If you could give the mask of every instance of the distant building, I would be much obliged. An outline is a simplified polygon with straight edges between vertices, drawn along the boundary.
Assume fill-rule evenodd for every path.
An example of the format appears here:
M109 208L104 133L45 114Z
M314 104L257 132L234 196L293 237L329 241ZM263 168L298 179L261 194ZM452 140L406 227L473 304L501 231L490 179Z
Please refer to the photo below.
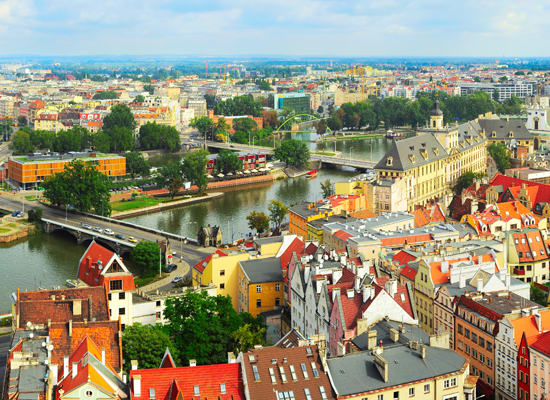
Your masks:
M292 110L297 114L311 114L312 108L311 98L310 94L306 93L287 93L285 94L279 94L275 95L274 100L274 109L277 110L282 109L286 107Z
M220 226L212 226L211 227L209 223L207 227L201 227L198 233L198 245L206 247L219 247L222 243L222 232Z

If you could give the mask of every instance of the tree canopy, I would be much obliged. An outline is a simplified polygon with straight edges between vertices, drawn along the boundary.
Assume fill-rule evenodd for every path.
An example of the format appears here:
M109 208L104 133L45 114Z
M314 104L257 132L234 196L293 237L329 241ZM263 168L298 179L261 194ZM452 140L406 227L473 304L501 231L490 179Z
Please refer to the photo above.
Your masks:
M96 93L93 97L93 99L103 100L112 99L118 99L118 95L116 91L108 90L110 91L104 91Z
M214 110L214 115L234 116L238 116L251 115L255 117L262 117L262 104L258 101L254 101L251 96L245 95L242 96L238 96L221 101L215 105Z
M140 145L144 150L161 149L175 151L180 148L181 144L179 133L176 128L171 126L158 124L155 122L151 123L149 122L140 127L139 134L140 140Z
M111 130L118 126L118 127L125 128L133 132L135 129L135 122L133 114L128 106L124 105L114 105L111 109L110 113L104 117L103 122L103 129L106 133L111 134Z
M309 160L310 156L309 150L307 146L304 142L294 139L287 140L289 141L284 141L281 145L274 150L274 154L276 158L284 162L285 162L286 166L293 165L299 165L303 166L307 164Z
M496 163L498 171L504 175L506 169L510 167L510 153L504 144L498 142L494 142L486 148L487 150Z
M20 130L14 134L11 139L11 142L8 147L12 150L15 155L19 155L31 153L34 148L31 141L28 133L22 130Z
M138 174L144 176L150 176L150 166L148 162L144 157L142 153L134 151L125 154L126 162L126 169L133 175Z
M260 211L252 210L246 218L248 222L248 228L256 230L259 235L269 229L269 218L264 212Z
M165 333L160 325L143 325L139 323L134 324L126 326L122 336L122 342L124 366L126 371L130 370L132 360L137 360L140 369L144 369L159 368L166 350L168 348L176 363L178 353L176 348L170 339L167 333Z
M168 190L170 194L172 199L180 190L183 184L181 163L169 163L162 166L155 179L155 183L160 187Z
M458 178L455 184L452 189L455 194L460 195L464 189L468 188L475 180L483 178L484 174L482 173L477 173L470 171L466 171Z
M219 171L225 174L229 172L233 172L242 169L242 160L238 156L238 154L232 151L225 149L221 149L217 156L217 163Z
M143 268L143 277L153 277L158 273L161 260L161 254L160 249L157 243L151 241L143 240L136 244L129 257L137 264Z
M202 136L204 136L208 133L210 133L214 125L214 122L209 118L205 116L201 116L199 117L194 117L190 122L190 126L196 128Z
M186 178L190 181L192 185L196 185L198 188L198 193L201 194L206 190L208 183L206 172L206 164L207 166L209 152L203 149L199 149L199 150L188 154L184 159L182 163L182 169Z
M288 213L288 208L282 201L274 200L270 200L270 204L268 208L269 212L269 216L276 226L279 228L286 217Z

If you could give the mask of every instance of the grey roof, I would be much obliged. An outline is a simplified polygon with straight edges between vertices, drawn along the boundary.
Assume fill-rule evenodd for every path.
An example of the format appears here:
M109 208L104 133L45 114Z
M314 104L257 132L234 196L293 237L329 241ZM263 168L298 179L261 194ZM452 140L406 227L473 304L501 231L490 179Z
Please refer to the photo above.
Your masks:
M242 268L245 272L251 284L252 283L275 282L283 280L282 273L281 262L279 258L270 257L268 258L262 258L243 261L239 262Z
M269 237L263 238L259 238L254 240L254 243L259 245L268 244L274 243L283 242L284 238L283 236L271 236Z
M368 329L377 331L377 346L381 340L384 348L385 348L403 345L408 345L409 341L415 340L424 343L429 343L429 334L421 330L418 326L409 324L403 324L405 328L405 332L401 333L401 322L381 320ZM363 333L352 339L352 343L362 351L368 350L368 331ZM399 333L399 340L396 342L390 339L390 329L396 329Z
M534 140L534 136L528 131L523 121L519 119L501 120L503 119L480 119L479 122L480 127L485 130L486 137L489 139L509 140L513 139L526 140ZM513 137L510 137L508 133L513 132ZM494 131L496 133L496 137L491 136Z
M393 141L391 146L384 156L374 168L377 170L388 170L403 171L427 164L447 157L446 150L433 134L427 133L422 135L412 137L397 141ZM387 161L390 156L392 159L392 165L387 165ZM410 156L414 156L414 164ZM423 158L426 153L428 158Z
M431 116L442 116L443 114L443 113L440 109L439 103L440 104L439 100L435 99L433 104L433 108L431 112L430 113Z
M369 392L389 387L432 378L460 371L466 360L452 350L426 346L426 358L422 359L419 350L413 350L405 345L385 348L381 356L387 361L389 370L388 377L388 382L384 382L374 362L375 356L370 352L363 352L351 354L327 360L334 386L338 396L345 396Z

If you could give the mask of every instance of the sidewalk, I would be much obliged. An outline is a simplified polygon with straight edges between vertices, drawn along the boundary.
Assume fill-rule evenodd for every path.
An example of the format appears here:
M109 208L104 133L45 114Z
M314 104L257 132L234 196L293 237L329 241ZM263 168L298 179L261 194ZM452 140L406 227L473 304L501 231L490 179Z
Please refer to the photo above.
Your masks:
M189 273L191 268L189 264L182 260L177 261L177 268L173 271L160 280L144 286L139 288L137 288L145 292L151 291L164 286L172 282L175 277L179 275L185 277Z

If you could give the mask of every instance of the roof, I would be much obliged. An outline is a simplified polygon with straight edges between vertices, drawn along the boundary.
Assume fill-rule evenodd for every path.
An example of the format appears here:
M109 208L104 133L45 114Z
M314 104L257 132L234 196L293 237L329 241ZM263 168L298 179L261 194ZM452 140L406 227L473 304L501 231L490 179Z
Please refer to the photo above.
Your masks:
M216 250L216 251L198 263L193 266L194 269L201 273L203 273L205 268L211 260L213 256L213 254L218 254L219 257L223 257L227 256L225 253L219 250Z
M399 322L384 319L369 327L369 331L374 329L377 333L377 346L381 341L384 348L402 345L407 345L412 340L420 341L423 343L429 343L429 335L416 325L408 324L403 324ZM366 331L352 339L352 342L359 350L364 351L368 350L368 331ZM396 342L390 339L390 330L395 328L399 333L399 340Z
M530 339L530 347L548 356L550 356L550 332L547 331L542 333L535 336Z
M530 315L526 317L518 318L511 320L510 322L514 327L514 341L516 342L516 346L519 347L523 333L525 333L527 338L537 335L542 331L542 332L550 330L550 313L548 310L544 310L544 312L540 312L541 326L541 330L538 329L535 315Z
M389 370L387 383L382 377L374 361L376 357L370 352L363 352L350 354L335 358L329 358L327 362L336 391L340 397L372 392L394 386L407 384L423 380L432 379L439 376L458 373L463 370L466 361L463 357L451 350L427 346L425 347L426 355L425 359L421 358L420 350L415 350L403 345L394 347L386 348L380 356L387 361L387 366Z
M432 133L426 133L426 134L403 139L398 141L393 141L390 148L374 168L378 170L382 169L387 170L404 171L410 169L442 159L446 158L447 154L445 149ZM423 154L427 153L428 157L424 158ZM387 162L391 157L391 163ZM414 163L412 159L414 156Z
M210 398L224 400L245 400L244 388L241 376L241 370L239 363L223 364L187 367L130 370L131 383L136 375L141 376L141 396L135 397L133 385L130 384L131 399L143 399L170 400L178 398L187 399L200 398L194 395L195 386L198 386L201 399ZM222 383L225 387L225 393L222 393ZM153 388L154 397L150 395Z
M281 348L295 347L299 347L299 341L301 340L305 340L305 337L295 328L294 328L290 331L279 340L274 346Z
M531 308L538 309L543 307L512 292L509 292L509 296L497 296L486 294L472 298L465 295L462 295L459 301L459 305L467 308L495 322L501 319L506 315L512 314L512 312L521 308ZM493 298L491 302L488 301L489 297Z
M487 138L495 140L495 139L506 140L514 139L519 140L534 140L534 136L529 132L524 122L520 119L511 119L507 120L501 119L479 119L478 122L482 129L484 129ZM491 136L494 131L496 136ZM513 136L510 136L510 132L513 132Z
M281 264L280 259L273 257L261 258L243 261L239 261L239 263L249 280L249 284L268 282L278 282L283 280Z

